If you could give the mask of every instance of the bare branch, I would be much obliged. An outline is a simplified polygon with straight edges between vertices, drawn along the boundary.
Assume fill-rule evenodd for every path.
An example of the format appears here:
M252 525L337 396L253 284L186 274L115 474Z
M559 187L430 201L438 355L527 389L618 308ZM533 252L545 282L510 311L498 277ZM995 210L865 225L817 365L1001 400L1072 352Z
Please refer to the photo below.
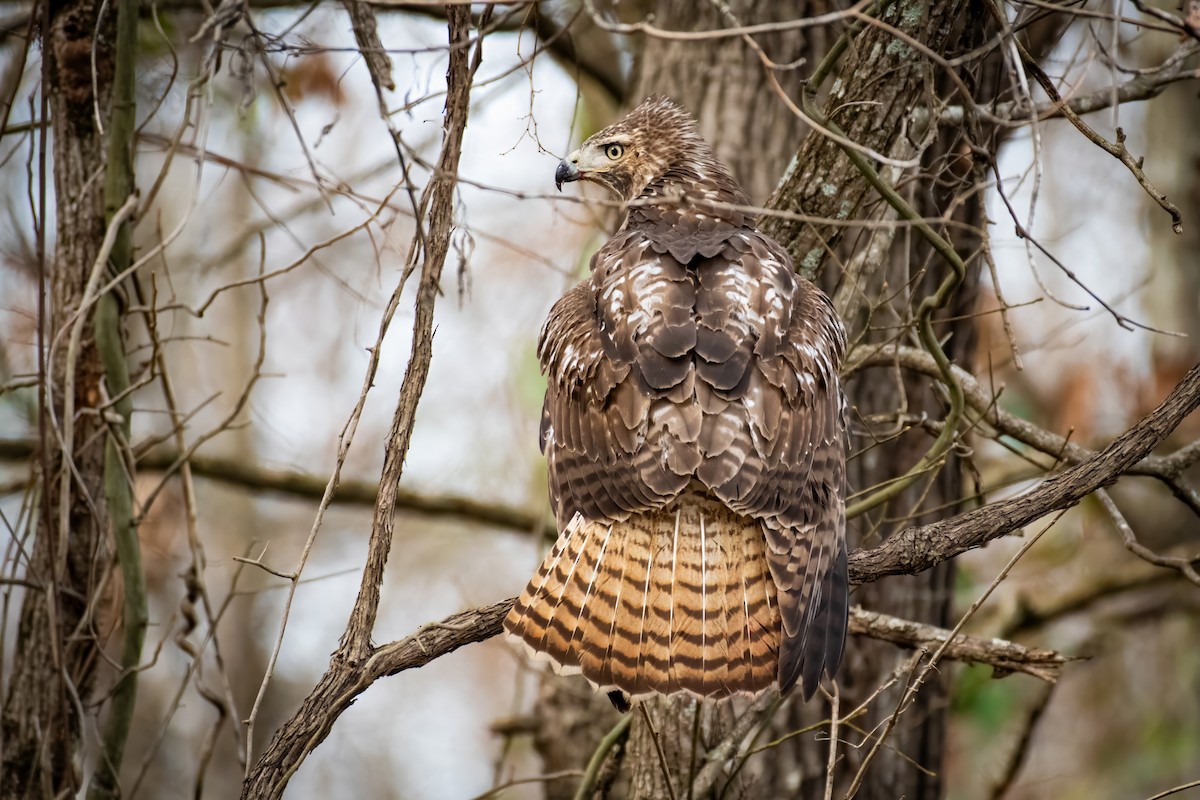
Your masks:
M1200 578L1195 565L1200 562L1200 554L1189 557L1171 557L1159 555L1139 542L1135 533L1116 504L1107 491L1101 489L1096 492L1096 496L1120 533L1125 547L1138 557L1154 565L1178 570L1191 582L1200 586Z
M146 473L167 470L186 463L194 474L229 486L280 493L307 499L322 499L328 481L327 477L291 470L268 469L245 460L193 454L181 461L179 451L167 448L157 448L137 461L140 472ZM490 503L469 496L453 494L430 494L401 488L396 491L395 506L400 511L436 517L460 518L474 523L536 534L553 528L553 520L547 515L498 502ZM378 482L362 480L339 480L333 502L338 504L374 506L378 496ZM32 458L36 449L34 440L0 440L0 460L24 461ZM28 484L24 480L0 486L0 495L20 490Z
M968 405L999 432L1050 456L1057 462L1078 464L1095 456L1096 452L1000 408L995 397L968 372L954 365L952 371L963 391ZM1200 439L1169 455L1157 456L1148 454L1126 470L1124 474L1154 477L1166 484L1181 502L1185 503L1195 514L1200 515L1200 493L1183 481L1182 473L1200 458ZM930 353L910 347L885 347L852 354L844 370L847 376L869 366L899 366L921 372L935 378L941 375Z
M349 16L358 48L363 57L373 82L378 86L385 87L389 90L394 90L395 86L392 76L391 62L377 31L377 22L374 11L368 3L363 0L341 0Z
M427 664L466 645L487 640L501 633L503 620L515 601L514 597L491 605L474 608L451 615L440 622L426 625L410 636L375 648L367 659L356 667L339 670L338 681L332 682L326 676L293 717L306 723L303 730L282 729L280 736L287 740L280 746L278 736L271 748L295 748L317 743L325 737L340 714L376 680ZM946 648L944 658L991 665L1000 670L1024 672L1047 681L1056 681L1060 668L1071 659L1051 651L1029 648L1007 641L959 635ZM855 608L851 612L850 630L854 633L916 649L940 646L949 635L949 631ZM774 699L768 694L764 703Z
M1022 101L1004 101L997 104L988 112L997 119L1011 121L1015 124L1026 125L1031 117L1040 121L1066 116L1068 110L1080 116L1109 108L1113 105L1145 101L1156 97L1172 84L1183 81L1200 79L1200 70L1182 70L1182 60L1174 68L1158 73L1139 75L1115 87L1107 86L1088 93L1037 104L1030 110ZM948 106L937 115L937 122L942 125L959 126L963 124L966 112L962 105ZM929 109L919 107L912 112L913 121L922 125L929 115Z
M433 313L452 231L455 182L470 105L471 82L482 56L478 45L472 56L462 44L468 41L471 21L469 6L446 7L450 40L443 142L437 173L426 188L420 207L428 210L429 227L424 236L414 236L409 262L411 269L423 261L417 293L411 355L387 440L382 477L359 591L338 650L333 654L327 670L300 709L277 732L270 745L248 773L242 787L242 798L280 798L295 770L327 734L337 714L319 713L311 705L315 700L323 706L338 707L340 697L348 704L364 688L362 663L375 657L371 637L378 610L383 573L393 538L395 501L418 405L424 389L432 355Z
M1142 159L1135 159L1125 146L1126 136L1122 128L1117 128L1115 143L1109 142L1080 118L1068 104L1063 102L1053 82L1020 43L1014 40L1024 59L1026 68L1031 72L1051 100L1059 104L1063 114L1084 136L1125 165L1149 196L1171 217L1173 230L1177 234L1183 234L1183 217L1178 207L1169 201L1164 194L1150 183L1142 168Z
M1058 680L1062 667L1072 659L1054 651L1028 647L1000 639L987 639L961 634L953 638L942 657L966 663L990 665L1000 673L1021 672L1053 684ZM950 632L937 627L909 621L856 607L851 612L849 629L854 634L892 643L908 649L935 649L944 643Z

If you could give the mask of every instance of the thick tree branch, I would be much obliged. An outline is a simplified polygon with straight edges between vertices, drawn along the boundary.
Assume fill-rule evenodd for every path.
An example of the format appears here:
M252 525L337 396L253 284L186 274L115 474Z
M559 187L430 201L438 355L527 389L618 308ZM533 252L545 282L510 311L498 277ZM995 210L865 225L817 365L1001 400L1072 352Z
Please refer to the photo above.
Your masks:
M1161 405L1098 453L1076 465L1046 480L1030 492L1008 500L991 504L934 524L908 528L895 534L877 548L853 553L849 566L852 583L867 583L892 574L916 574L970 549L980 547L993 539L1018 530L1051 512L1071 507L1089 494L1110 484L1144 458L1200 404L1200 364L1192 368L1166 398Z
M510 598L499 602L453 614L438 622L427 624L410 636L375 648L367 659L336 686L321 685L305 702L295 718L307 720L313 743L318 742L328 734L337 718L376 680L427 664L466 645L487 640L501 634L503 621L516 599ZM1052 651L1032 648L1006 641L959 635L946 650L944 657L969 663L987 664L1005 672L1019 671L1049 682L1055 682L1063 665L1072 659ZM854 634L891 642L905 648L924 649L940 646L950 632L933 626L923 625L855 607L851 610L850 629Z
M939 562L1013 531L1053 511L1075 505L1082 497L1112 482L1144 459L1200 402L1200 364L1177 385L1160 406L1105 448L1022 496L987 506L932 525L907 528L876 549L855 552L850 559L851 579L857 584L892 574L921 572ZM335 656L334 666L293 717L304 724L284 727L259 765L271 770L279 782L264 787L265 796L276 797L295 767L328 733L337 718L375 679L421 666L460 647L496 636L513 599L462 612L427 626L405 639L368 650L357 663ZM1026 648L1016 644L963 637L947 648L947 657L988 664L1005 671L1022 671L1052 681L1065 659L1057 654ZM856 609L851 622L853 632L910 647L938 645L948 635L946 631Z
M425 493L399 488L395 496L395 507L398 511L437 517L460 518L470 522L528 533L539 533L553 526L551 517L502 503L490 503L462 495ZM315 500L322 499L328 481L327 477L291 470L270 469L243 460L194 454L187 459L193 474L233 487L274 492ZM341 480L333 501L338 504L374 506L378 496L379 482L364 480ZM179 463L179 452L173 449L157 448L138 460L139 472L149 473L171 469ZM0 461L28 461L37 451L33 440L0 439ZM0 495L25 488L26 481L0 486Z
M1100 452L1047 481L1033 491L1012 500L996 503L932 525L911 527L894 535L878 548L853 553L850 559L851 582L866 583L891 574L920 572L946 559L1017 529L1053 511L1074 505L1084 496L1113 481L1157 446L1200 402L1200 364L1177 385L1159 407ZM378 647L337 686L321 686L309 696L295 718L309 720L314 744L324 738L336 719L374 680L426 664L465 645L497 636L514 598L468 610L426 626L407 638ZM1019 671L1053 682L1067 658L1059 654L999 640L988 640L962 635L948 646L943 657L990 665L1002 671ZM940 646L950 632L856 608L851 615L852 632L914 648Z
M392 76L392 67L390 59L378 34L375 13L370 4L361 0L342 0L342 4L350 18L358 49L363 57L373 82L380 87L385 87L389 90L394 90L395 86Z
M410 636L378 647L364 666L363 671L368 677L367 684L379 678L422 666L465 645L485 640L500 634L503 619L513 605L515 597L494 604L475 608L452 615L439 622L427 624ZM963 662L985 664L1006 672L1022 672L1049 682L1057 681L1062 666L1072 659L1054 651L1032 648L999 639L988 639L960 634L947 649L944 657ZM934 648L941 645L950 632L944 629L854 607L850 615L850 631L856 635L889 642L908 649Z

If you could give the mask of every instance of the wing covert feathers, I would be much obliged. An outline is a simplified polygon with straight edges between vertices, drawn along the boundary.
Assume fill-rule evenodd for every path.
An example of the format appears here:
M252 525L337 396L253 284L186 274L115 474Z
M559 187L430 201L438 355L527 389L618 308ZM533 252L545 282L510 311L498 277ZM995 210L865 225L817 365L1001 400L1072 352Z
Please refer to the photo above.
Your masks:
M776 681L781 625L761 522L735 514L714 499L691 490L670 507L633 516L622 522L593 522L574 516L506 619L504 629L561 674L581 674L600 689L618 689L632 696L685 692L710 699L760 691Z

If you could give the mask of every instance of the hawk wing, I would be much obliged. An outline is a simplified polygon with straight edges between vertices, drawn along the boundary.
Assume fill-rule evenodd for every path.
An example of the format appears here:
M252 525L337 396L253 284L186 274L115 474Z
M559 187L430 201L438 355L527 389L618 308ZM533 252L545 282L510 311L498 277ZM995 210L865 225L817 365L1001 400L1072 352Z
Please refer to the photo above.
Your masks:
M644 230L619 233L593 258L591 277L566 294L553 308L539 340L539 357L549 380L540 434L548 462L551 499L562 531L577 512L589 520L618 520L667 505L696 480L735 513L761 521L782 624L778 677L784 691L802 677L805 694L811 696L823 670L833 674L841 658L848 606L844 533L844 425L837 369L844 347L844 332L828 300L811 283L796 280L788 256L773 240L746 228L718 237L697 237L691 250L682 246L677 222L660 241Z
M800 679L806 698L814 692L823 671L833 676L843 654L848 612L848 584L845 536L845 413L838 368L845 346L844 329L826 296L805 280L800 282L781 354L760 359L743 404L748 420L750 452L741 471L755 476L754 482L715 487L715 493L734 510L764 520L771 574L776 585L783 626L779 668L780 686L785 690Z
M654 252L647 238L629 233L612 238L592 259L592 276L562 297L553 307L540 335L538 355L548 380L541 427L541 446L547 457L551 498L561 530L576 512L589 519L622 520L637 512L658 508L672 501L687 485L700 460L695 442L701 421L700 410L689 402L692 390L689 327L696 295L686 268L669 255Z

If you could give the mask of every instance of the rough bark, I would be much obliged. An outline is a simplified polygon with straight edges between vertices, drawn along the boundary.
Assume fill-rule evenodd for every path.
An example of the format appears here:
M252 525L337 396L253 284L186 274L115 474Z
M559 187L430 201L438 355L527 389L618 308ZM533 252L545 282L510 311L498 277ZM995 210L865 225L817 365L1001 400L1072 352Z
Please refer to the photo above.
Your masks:
M920 173L939 177L929 185L914 181L905 188L906 199L923 217L937 219L956 208L951 218L965 227L939 229L968 265L968 274L942 315L952 320L936 327L950 363L970 364L978 341L973 312L979 285L980 264L971 260L982 242L976 232L986 225L983 193L974 191L983 174L983 163L972 164L968 142L987 149L996 133L975 124L969 133L960 127L939 129L937 139L922 155ZM921 797L943 797L942 765L952 673L944 670L931 675L889 740L893 748L880 751L857 798ZM919 481L895 499L857 521L859 546L870 546L908 526L930 523L965 510L964 464L952 453L932 481ZM874 277L866 297L885 298L889 287L914 286L913 294L901 293L870 319L858 320L864 341L886 341L894 335L887 329L892 320L909 320L915 301L934 292L947 267L924 239L913 235L908 247L894 247L884 269ZM868 607L883 608L906 619L951 628L956 562L948 560L917 576L897 576L861 588L857 600ZM908 414L944 419L948 406L929 381L909 372L899 377L877 370L858 375L848 386L861 420L898 411L905 397ZM894 425L871 426L856 444L867 452L850 466L849 473L860 488L878 484L890 474L901 474L918 461L936 438L917 429L889 441ZM862 699L887 678L906 656L881 643L860 641L843 677L850 704ZM951 35L952 50L961 52L982 43L991 27L978 4L965 8L965 24ZM886 720L903 696L902 684L884 693L861 727L868 730ZM993 58L960 72L968 86L992 86L998 61ZM838 767L843 781L857 768L864 749L845 748L846 758ZM954 84L942 73L932 81L939 98L951 94ZM811 780L804 796L820 798L823 787ZM975 98L986 102L983 91Z
M96 125L96 108L107 110L113 67L108 34L94 47L98 5L90 0L51 3L49 25L42 33L44 91L48 98L52 132L57 232L48 276L47 319L43 320L46 345L55 344L46 368L54 419L42 412L42 504L25 576L40 588L28 590L22 600L13 667L3 714L3 748L0 757L0 797L73 795L80 787L79 758L81 723L73 698L88 700L103 639L110 626L111 612L104 599L88 608L97 591L110 580L111 559L103 487L105 437L96 409L103 404L102 369L90 320L84 322L76 361L68 365L68 330L82 298L105 231L103 195L104 141ZM68 373L73 377L74 430L71 442L70 480L61 480L68 464L55 431L62 428ZM59 515L64 502L69 512L64 526ZM93 85L100 87L101 97L94 97Z
M877 153L890 154L921 136L908 121L912 110L933 100L934 67L927 58L882 26L867 25L856 34L840 62L824 108L825 117L843 131L846 138ZM835 220L856 219L866 216L863 205L879 201L876 193L837 142L815 131L805 138L768 204L776 210ZM935 53L944 54L960 33L970 0L942 0L927 5L919 0L905 0L885 5L876 15L883 23L902 32ZM763 229L787 247L799 271L809 277L818 274L848 230L845 225L819 224L774 217L764 220Z
M944 97L953 85L922 58L887 34L872 37L867 33L842 72L831 100L847 104L868 95L848 95L861 85L877 103L878 119L868 112L836 121L856 141L900 160L920 154L923 179L910 181L911 171L897 181L907 201L922 217L938 219L964 197L954 221L980 226L985 222L981 195L971 194L976 176L968 158L962 158L963 130L943 128L924 153L911 139L870 135L871 128L901 132L911 108L933 96ZM828 292L839 293L839 308L857 311L845 321L861 344L892 340L897 326L908 324L919 301L934 292L947 267L920 236L865 231L853 238L847 229L781 226L780 235L787 238L801 268L819 268L830 252L840 254L849 271L822 269L821 280ZM884 421L899 411L936 420L946 417L946 403L921 376L876 370L858 376L846 386L860 431L850 449L864 451L847 469L852 486L861 491L903 474L918 461L935 439L916 428L897 438L898 422ZM949 672L932 675L875 758L857 798L938 798L943 792L941 776L949 692ZM953 454L931 480L919 480L894 499L852 523L852 546L870 547L908 525L928 523L963 510L963 467ZM871 210L877 199L853 168L829 159L817 162L800 185L793 172L774 199L782 205L829 217L889 217L890 209ZM880 608L909 620L950 628L955 565L948 560L917 576L898 576L859 588L854 599L868 608ZM849 649L839 684L844 709L856 706L882 684L908 656L881 642L857 639ZM965 51L987 28L985 19L977 19L968 3L946 3L929 11L930 36L923 41L936 52ZM975 347L974 321L969 317L978 283L978 265L973 264L944 314L959 321L937 327L951 363L969 363ZM777 792L799 785L798 797L824 797L826 754L800 744L788 746L799 774L772 785ZM901 699L905 687L900 683L875 701L872 712L857 724L860 730L878 730ZM775 721L776 734L816 722L825 711L792 707ZM843 747L834 782L843 787L851 780L868 748ZM885 261L858 273L854 256L870 250L880 236L892 246ZM940 229L967 261L980 243L977 236ZM899 79L871 87L871 80L853 82L867 68L877 75L900 70ZM907 13L902 3L883 19L903 29ZM834 149L812 137L805 143L832 153ZM862 734L848 733L846 743L859 743ZM883 61L871 64L872 53L883 53ZM810 164L802 149L797 165ZM897 287L913 287L887 299ZM899 61L887 64L889 52Z
M920 145L921 132L905 126L912 107L952 93L955 83L885 31L866 31L857 38L826 108L842 107L844 115L831 117L854 141L900 160L919 155L921 180L902 172L897 183L910 205L923 217L937 219L953 208L953 221L981 228L985 224L982 196L973 192L981 165L972 165L965 140L984 148L993 145L994 130L942 128L927 150ZM863 343L887 341L912 320L914 307L935 289L947 267L922 237L887 231L863 231L852 237L853 229L800 225L774 218L769 224L789 247L802 272L818 271L821 284L838 299L853 339ZM901 474L918 461L934 441L917 428L895 439L896 423L876 422L903 409L914 418L944 419L947 406L923 377L876 370L856 377L846 387L860 434L850 448L864 453L849 464L850 485L861 491ZM930 678L874 760L857 798L941 797L949 675L943 671ZM835 144L810 135L772 201L778 207L829 218L892 216ZM963 510L963 468L953 454L931 480L921 480L888 503L853 522L850 538L857 547L871 547L909 525L928 523ZM919 575L895 577L857 589L855 601L911 620L944 627L951 626L954 562L948 560ZM880 15L938 53L964 52L981 43L990 25L980 6L953 2L930 8L927 18L900 3ZM784 744L764 778L771 792L814 798L824 797L827 752L798 737ZM843 710L858 705L886 680L907 656L879 641L852 640L839 682ZM978 264L972 264L943 315L958 321L937 326L951 363L969 363L975 347L975 325L969 316L978 286ZM828 709L790 704L773 720L769 735L779 736L819 721ZM858 723L861 730L879 730L904 691L899 685L876 700L872 714ZM938 230L968 262L981 241L962 227ZM846 786L868 748L842 747L835 783ZM968 87L993 86L995 58L959 70ZM873 265L870 250L891 245L889 256ZM845 741L857 744L862 735L850 733ZM831 260L849 268L828 269ZM919 16L925 33L911 23Z

